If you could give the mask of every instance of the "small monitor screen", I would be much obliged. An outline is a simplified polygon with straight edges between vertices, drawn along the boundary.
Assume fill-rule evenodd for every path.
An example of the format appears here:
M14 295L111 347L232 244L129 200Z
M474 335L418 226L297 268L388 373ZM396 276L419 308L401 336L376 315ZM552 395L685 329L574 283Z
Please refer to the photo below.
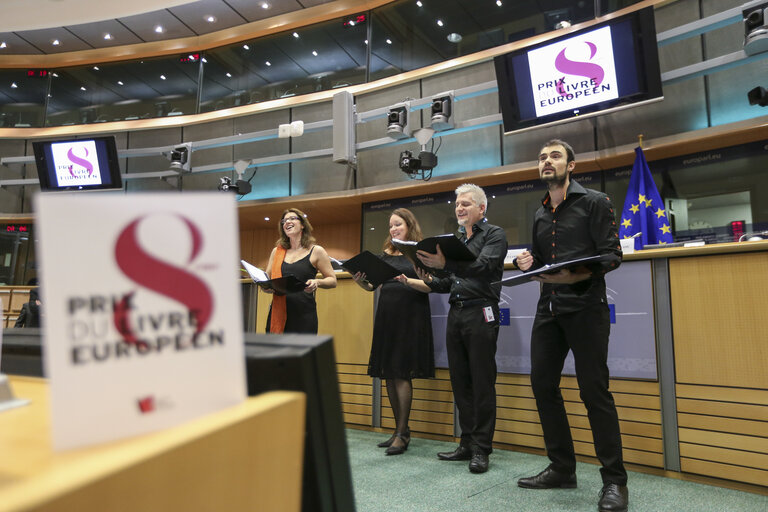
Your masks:
M573 119L662 98L662 91L653 13L651 7L552 40L496 57L495 64L505 133L555 122Z
M118 189L122 188L122 182L114 137L96 137L87 139L33 142L33 145L40 183L42 191Z

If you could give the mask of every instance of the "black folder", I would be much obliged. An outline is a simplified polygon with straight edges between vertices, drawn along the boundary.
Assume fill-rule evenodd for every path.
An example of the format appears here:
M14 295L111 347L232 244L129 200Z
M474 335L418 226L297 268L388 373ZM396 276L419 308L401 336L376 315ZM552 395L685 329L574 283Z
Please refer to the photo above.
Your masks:
M475 261L476 255L458 238L452 234L444 234L426 238L418 242L392 239L392 244L399 250L415 265L430 273L440 276L444 276L449 274L443 269L436 269L430 268L423 264L416 255L416 250L423 250L430 253L436 253L438 244L446 260L463 261Z
M518 275L492 283L493 284L500 284L509 287L532 282L532 278L545 274L555 273L565 268L584 266L610 260L616 256L613 254L598 255L566 261L549 265L545 265L535 270L528 271Z
M365 250L359 254L347 260L342 264L343 268L353 274L361 272L366 274L366 279L372 286L376 287L402 273L391 265L378 257L369 251Z
M278 278L268 279L268 275L262 270L242 260L241 262L251 278L256 284L266 290L271 290L277 295L284 295L291 293L302 291L306 288L306 283L300 280L291 274L286 275Z

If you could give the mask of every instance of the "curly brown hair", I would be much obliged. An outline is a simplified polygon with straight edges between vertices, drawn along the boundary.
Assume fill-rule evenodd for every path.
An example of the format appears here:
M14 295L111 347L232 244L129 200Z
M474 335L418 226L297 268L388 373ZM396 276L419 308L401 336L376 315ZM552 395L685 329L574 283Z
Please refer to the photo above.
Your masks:
M414 214L409 210L405 208L397 208L392 212L390 216L395 215L401 218L405 222L407 229L407 240L419 242L423 237L420 226ZM391 234L388 233L387 238L384 244L383 249L387 252L397 252L398 250L391 244Z
M282 221L288 213L294 213L299 219L304 229L303 229L300 243L303 248L308 248L317 242L312 235L313 228L306 215L300 210L296 208L289 208L284 210L278 223L279 238L276 243L276 246L281 246L286 249L290 249L290 240L284 231Z

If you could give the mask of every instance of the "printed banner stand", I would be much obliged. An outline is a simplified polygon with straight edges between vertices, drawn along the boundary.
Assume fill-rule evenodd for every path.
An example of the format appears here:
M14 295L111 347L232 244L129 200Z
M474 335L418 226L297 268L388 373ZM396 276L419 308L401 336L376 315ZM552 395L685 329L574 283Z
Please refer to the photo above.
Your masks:
M30 400L20 399L16 399L13 392L7 377L5 374L0 373L0 412L10 409L28 404ZM2 357L2 344L3 328L0 324L0 364ZM3 310L3 302L0 297L0 310Z
M241 295L237 279L239 274L238 225L234 196L213 192L181 194L41 194L36 197L39 269L46 316L43 332L45 370L50 382L53 449L66 449L159 430L238 404L246 398Z

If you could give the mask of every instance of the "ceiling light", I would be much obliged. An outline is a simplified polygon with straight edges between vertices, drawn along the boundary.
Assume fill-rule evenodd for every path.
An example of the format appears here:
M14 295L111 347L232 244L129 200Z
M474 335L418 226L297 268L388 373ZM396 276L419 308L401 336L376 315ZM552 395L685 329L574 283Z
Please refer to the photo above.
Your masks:
M232 77L231 73L227 72L226 75L229 79L230 78Z
M166 76L161 74L160 77L161 80L166 80Z
M125 84L121 81L117 81L117 84L121 86L122 86Z
M210 23L215 23L217 20L216 16L210 15L206 17L205 16L205 20Z
M55 39L51 41L51 44L54 46L59 46L61 44L59 40L57 39Z
M438 19L437 21L437 25L441 27L445 25L444 24L442 20Z
M265 217L264 220L266 221L270 221L270 217Z
M98 66L93 66L93 70L98 71L100 70Z
M292 34L294 38L299 38L299 34L297 32L293 32Z
M53 72L52 75L54 77L58 77L59 75L57 73Z
M112 40L113 36L109 33L105 33L103 37L106 40Z
M392 43L391 39L386 39L386 43L391 45Z
M250 49L249 45L245 44L244 43L243 48L244 50L248 50Z
M207 63L208 62L207 59L203 58L201 59L203 63Z
M368 40L366 40L368 39L364 40L364 44L368 45Z
M460 34L456 33L452 33L447 36L447 39L449 42L456 43L460 42L462 40L462 36Z
M272 65L270 61L267 61L265 62L266 66L270 66Z
M313 56L317 57L316 56L318 55L317 51L313 50L312 52Z
M497 0L496 3L497 6L501 7L503 5L501 0Z
M418 7L422 7L423 5L421 1L417 1L416 4Z
M154 29L155 32L159 34L164 32L164 28L160 25L157 25Z
M14 82L13 81L10 87L16 89L14 88L18 88L18 85Z
M1 41L3 42L0 42L0 49L3 49L7 47L7 45L5 41Z
M270 8L270 4L267 2L261 2L260 6L264 9L268 9Z
M83 86L81 86L80 89L82 91L86 91L86 88Z

